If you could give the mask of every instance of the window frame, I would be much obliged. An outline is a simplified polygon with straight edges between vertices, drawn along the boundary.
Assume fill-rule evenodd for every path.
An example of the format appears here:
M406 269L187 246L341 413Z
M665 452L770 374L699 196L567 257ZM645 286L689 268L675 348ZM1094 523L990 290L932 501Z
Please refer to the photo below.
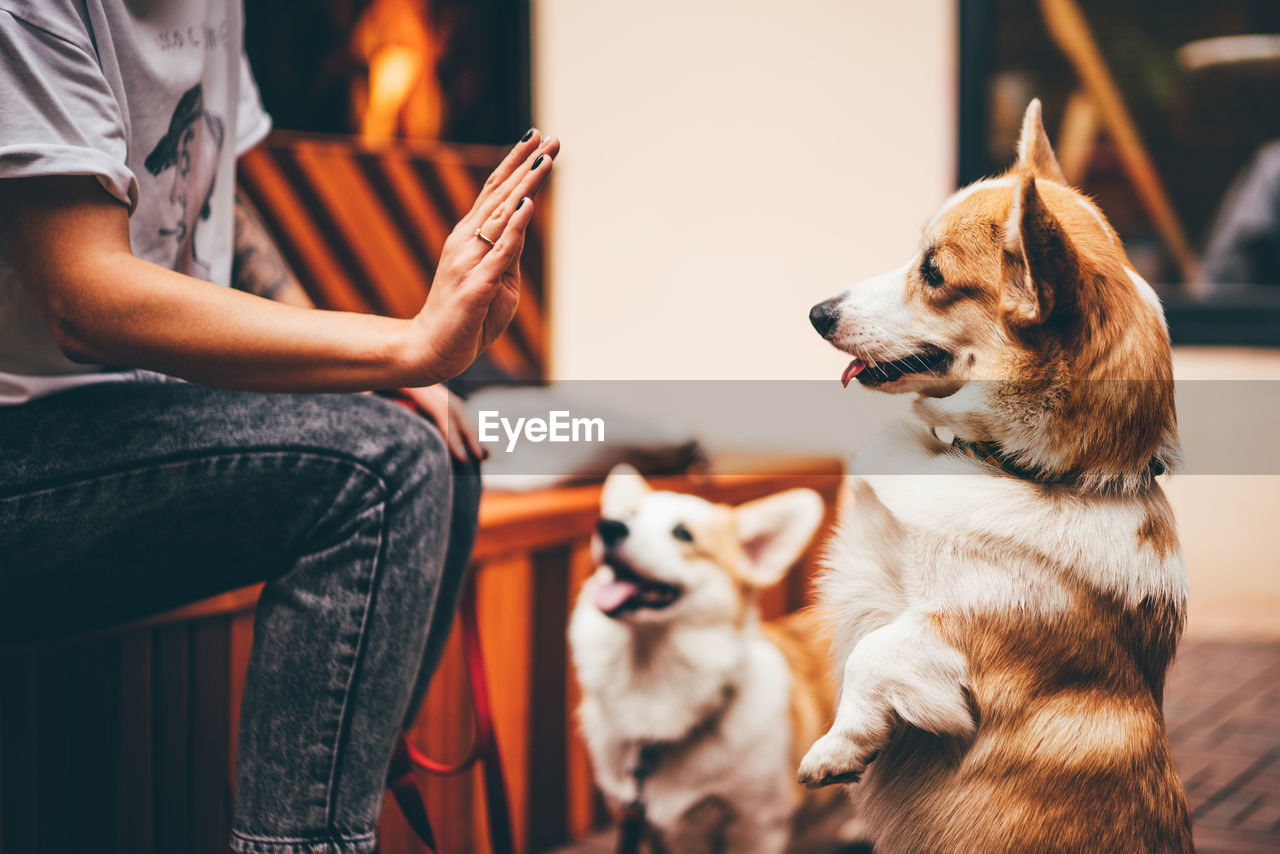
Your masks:
M1270 291L1260 286L1219 287L1211 296L1196 298L1170 288L1160 290L1173 345L1257 347L1280 348L1280 283ZM989 50L994 20L989 0L958 0L957 30L958 90L956 165L957 186L964 186L986 176L987 164L985 149L988 119L987 85L990 74Z

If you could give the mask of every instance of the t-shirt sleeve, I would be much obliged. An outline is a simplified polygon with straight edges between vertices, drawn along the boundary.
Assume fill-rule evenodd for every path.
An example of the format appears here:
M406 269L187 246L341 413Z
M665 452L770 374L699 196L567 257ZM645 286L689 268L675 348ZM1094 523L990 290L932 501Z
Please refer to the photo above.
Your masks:
M0 11L0 179L60 175L94 175L108 192L133 210L138 201L138 184L127 164L127 131L120 106L103 75L95 56L83 46L5 11Z
M269 114L265 111L261 102L260 94L247 57L242 53L240 59L239 101L237 111L237 129L236 152L237 158L263 140L271 130L272 124Z

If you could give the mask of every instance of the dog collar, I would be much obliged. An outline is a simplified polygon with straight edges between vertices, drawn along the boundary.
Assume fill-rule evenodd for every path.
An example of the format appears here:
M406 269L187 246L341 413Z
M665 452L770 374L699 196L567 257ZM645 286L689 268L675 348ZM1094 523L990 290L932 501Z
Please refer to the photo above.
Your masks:
M1079 480L1075 474L1058 474L1047 472L1035 467L1021 465L1002 449L998 442L990 441L968 441L956 436L951 441L952 450L962 456L997 467L1005 472L1021 479L1042 484L1063 485L1074 484ZM1165 467L1158 459L1152 458L1148 465L1149 475L1153 478L1165 472ZM937 434L935 430L933 434L937 439Z

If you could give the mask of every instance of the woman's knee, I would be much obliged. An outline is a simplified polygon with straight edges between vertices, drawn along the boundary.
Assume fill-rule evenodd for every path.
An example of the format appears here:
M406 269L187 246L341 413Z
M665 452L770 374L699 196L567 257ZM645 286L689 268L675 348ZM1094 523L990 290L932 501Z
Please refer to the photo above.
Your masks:
M454 496L450 458L444 440L429 421L397 405L371 395L293 396L294 417L284 438L286 449L313 463L314 470L328 472L329 481L306 499L324 506L300 548L305 553L326 549L347 538L362 541L376 563L394 567L414 567L414 575L423 575L428 587L437 579L449 529Z
M423 496L444 507L449 506L452 479L449 454L443 437L431 422L404 407L373 395L351 395L330 398L329 402L338 411L325 414L328 430L321 429L322 440L340 453L348 453L384 482L390 496Z

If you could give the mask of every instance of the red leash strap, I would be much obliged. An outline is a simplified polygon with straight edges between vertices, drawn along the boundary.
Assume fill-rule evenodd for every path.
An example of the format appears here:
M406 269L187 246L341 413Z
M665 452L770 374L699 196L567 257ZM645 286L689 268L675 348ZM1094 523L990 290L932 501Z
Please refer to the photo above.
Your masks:
M415 768L440 776L459 775L480 762L482 771L490 842L493 854L514 854L515 850L506 785L497 743L479 632L474 584L468 584L460 608L460 624L473 704L475 741L466 755L459 763L447 764L431 759L407 740L403 734L398 738L388 777L388 784L408 822L418 836L434 851L438 851L421 796L412 773Z

